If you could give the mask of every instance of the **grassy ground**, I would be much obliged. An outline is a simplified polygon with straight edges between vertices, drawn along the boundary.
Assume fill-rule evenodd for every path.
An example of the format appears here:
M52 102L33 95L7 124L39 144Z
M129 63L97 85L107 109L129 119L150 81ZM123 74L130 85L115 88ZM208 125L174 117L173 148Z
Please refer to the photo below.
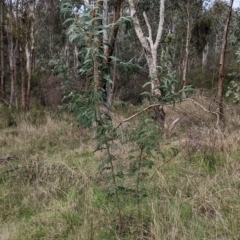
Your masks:
M0 240L55 239L81 239L85 240L118 239L134 240L139 239L160 240L189 239L208 239L225 240L240 239L240 160L239 133L240 125L239 116L235 110L227 110L231 119L226 120L224 127L220 124L216 127L216 116L207 112L192 102L187 102L173 108L167 108L167 123L169 127L176 116L180 116L180 120L173 129L165 129L159 139L159 146L166 156L165 160L158 156L154 160L154 166L145 179L146 192L142 198L139 210L133 193L125 189L119 192L123 226L119 235L118 213L115 195L110 192L111 184L99 170L99 166L104 154L100 152L94 153L94 143L91 131L82 129L73 122L70 115L43 110L33 110L26 115L1 108L0 113L0 234ZM127 165L130 146L124 146L117 149L115 153L123 163ZM122 118L126 111L131 112L137 109L119 109L115 118L116 122ZM177 148L181 152L174 158L171 147ZM164 160L169 162L162 166ZM206 104L202 99L201 104Z

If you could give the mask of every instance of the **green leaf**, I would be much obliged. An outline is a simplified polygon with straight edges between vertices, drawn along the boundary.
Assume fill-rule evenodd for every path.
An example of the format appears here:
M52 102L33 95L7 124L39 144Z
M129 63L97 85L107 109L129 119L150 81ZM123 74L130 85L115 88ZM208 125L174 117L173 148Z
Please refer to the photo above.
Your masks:
M151 81L149 81L145 83L142 87L143 88L144 88L149 85L151 85Z
M113 56L108 57L113 61L115 62L119 62L122 61L118 58L114 56Z

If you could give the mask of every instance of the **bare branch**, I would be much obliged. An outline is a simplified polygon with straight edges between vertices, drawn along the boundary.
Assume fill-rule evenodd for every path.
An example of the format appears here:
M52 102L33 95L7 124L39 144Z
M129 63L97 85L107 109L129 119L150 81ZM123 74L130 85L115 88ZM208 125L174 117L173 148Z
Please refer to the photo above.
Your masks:
M153 48L153 43L152 34L152 30L151 26L149 22L146 14L144 10L143 15L144 19L148 29L149 37L147 38L149 42L151 49Z
M193 102L193 103L197 105L205 111L212 114L216 115L217 121L216 122L216 126L218 126L219 120L219 114L217 112L213 112L208 110L200 104L194 100L190 98L191 99L187 99L189 100Z
M120 122L115 128L115 129L119 128L122 124L129 121L138 116L149 109L159 106L163 106L165 107L173 104L170 104L172 103L162 105L164 104L157 103L159 104L153 104L146 107L140 111L125 119ZM178 102L175 102L175 104L180 103L184 101L190 101L192 102L201 108L205 111L212 114L216 116L217 120L216 122L216 126L218 126L219 122L219 114L217 112L213 112L208 110L203 106L199 103L194 100L195 99L189 98L188 99L184 99ZM177 118L171 125L172 125L172 129L176 123L181 119Z
M151 182L155 174L165 165L171 161L181 152L182 152L182 150L186 148L187 144L185 144L178 152L177 154L171 157L160 165L161 166L158 166L152 175L149 179L149 184Z
M122 124L131 120L147 110L151 108L153 108L157 106L162 106L162 104L152 104L145 108L133 115L128 118L121 121L115 128L116 129L122 125Z
M2 98L0 98L0 100L8 106L9 106L9 103L5 100Z
M135 5L134 1L136 0L128 0L130 9L131 15L135 29L135 30L140 42L141 42L142 47L146 50L150 52L151 51L150 48L149 43L146 37L145 37L139 22L139 20L136 13Z
M159 18L159 22L157 34L155 43L154 44L154 49L157 50L159 43L160 42L163 30L164 18L165 5L163 4L165 4L165 0L159 0L160 4Z

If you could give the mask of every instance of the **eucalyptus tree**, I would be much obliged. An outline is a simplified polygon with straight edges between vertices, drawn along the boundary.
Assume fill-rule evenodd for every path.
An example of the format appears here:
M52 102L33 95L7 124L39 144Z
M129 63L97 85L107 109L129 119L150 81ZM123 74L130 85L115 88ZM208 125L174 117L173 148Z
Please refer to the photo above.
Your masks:
M113 56L115 45L119 28L119 24L117 24L120 18L121 14L121 6L123 2L123 0L116 0L114 1L113 10L113 17L111 22L108 16L109 8L109 6L108 1L104 1L103 4L103 9L104 13L103 18L103 26L108 26L109 23L111 23L109 30L109 31L105 30L104 33L103 39L104 49L104 55L106 59L106 62L105 62L108 66L108 70L112 69L111 68L111 64L112 60L111 56ZM106 87L107 93L107 101L108 105L111 105L112 101L114 86L114 81L111 81L107 83L107 89ZM115 79L115 76L112 75L112 79Z
M113 56L119 27L124 19L120 19L121 5L124 0L104 1L97 0L86 4L87 1L79 4L77 8L67 1L62 1L61 6L61 10L65 17L67 18L66 23L71 22L67 32L69 36L70 41L74 43L78 48L79 57L78 58L81 64L79 64L79 74L87 76L87 79L91 79L94 86L95 92L102 88L106 92L107 90L107 103L111 106L112 96L112 83L110 75L111 75L112 59L117 60ZM124 20L129 21L130 20L126 19Z
M144 20L148 30L148 35L147 37L144 33L137 14L135 1L131 0L128 0L132 19L133 21L134 27L139 40L144 50L144 54L147 60L147 62L149 70L149 75L151 79L151 92L152 96L154 96L160 99L161 97L161 93L159 88L160 84L160 82L158 76L158 60L157 58L158 50L163 31L164 18L165 4L165 0L160 0L159 3L160 4L159 11L158 26L157 31L158 32L154 33L149 21L149 19L145 11L143 13ZM154 40L154 38L155 33L156 34L156 38Z
M34 60L35 42L35 20L36 8L36 4L35 0L31 0L26 3L24 11L22 16L27 15L25 18L26 24L24 27L26 32L27 32L26 37L25 53L26 57L26 62L27 82L27 87L25 91L25 93L26 98L25 99L22 106L24 110L29 110L30 100L31 83L34 64ZM24 91L22 88L23 92L24 92ZM21 97L24 98L24 96Z
M17 73L18 75L17 62L19 59L20 63L21 87L21 105L24 110L28 110L30 102L30 94L32 74L34 62L35 35L34 22L35 24L35 0L16 0L18 1L9 0L6 4L6 8L7 14L5 24L6 22L6 26L8 45L8 54L10 74L11 84L11 88L9 106L14 106L12 105L18 106L17 81Z
M6 1L2 0L0 2L0 87L1 85L0 90L2 100L5 100L5 68L4 45L4 14L5 2Z
M218 110L222 117L223 113L223 87L224 75L224 71L225 57L227 45L228 35L230 21L232 12L233 4L234 0L230 0L229 7L227 14L226 21L223 34L221 51L220 56L219 68L218 79L218 85L217 96L217 100L219 108L219 110Z
M180 1L182 2L181 7L180 7L182 11L186 13L186 22L187 24L186 35L185 54L183 62L182 84L182 88L183 87L186 85L187 81L187 71L189 62L190 48L190 44L192 37L192 30L195 23L197 19L199 12L200 10L201 12L203 1L201 0L196 0L194 1L188 0L184 1Z
M6 27L8 46L8 57L9 61L10 79L10 96L9 105L10 107L14 105L16 106L18 105L17 101L16 82L17 71L16 60L17 51L18 45L18 41L15 37L15 33L17 29L17 24L16 17L14 17L18 15L18 9L16 6L18 5L19 1L14 2L10 0L6 2L6 11L7 13L5 21Z
M53 57L61 52L61 48L64 43L63 38L64 38L62 33L63 29L62 25L62 21L60 17L59 0L38 0L36 4L35 23L38 28L35 29L36 51L35 57L39 59L48 61L52 59Z
M218 64L218 60L221 47L223 31L224 31L225 21L226 21L224 17L228 9L227 6L226 2L220 1L215 1L212 6L208 11L212 21L212 31L210 36L210 40L209 44L210 44L211 53L213 56L213 57L215 64Z
M174 0L170 0L168 4L168 8L170 8L173 13L172 28L172 32L175 37L176 60L178 60L178 72L181 77L181 84L183 89L188 82L188 74L191 62L197 62L198 57L201 53L203 57L203 64L206 64L206 57L208 53L207 36L209 34L210 28L207 24L210 25L210 21L207 17L206 10L210 7L211 1L209 0L184 0L180 1ZM205 27L209 30L205 32ZM183 97L185 97L184 92L183 93Z

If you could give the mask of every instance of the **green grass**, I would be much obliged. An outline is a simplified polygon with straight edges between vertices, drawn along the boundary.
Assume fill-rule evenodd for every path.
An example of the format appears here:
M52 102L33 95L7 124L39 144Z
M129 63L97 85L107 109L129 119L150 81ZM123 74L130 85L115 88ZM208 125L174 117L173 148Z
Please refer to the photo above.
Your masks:
M238 144L228 144L228 138L219 143L210 139L210 135L199 134L199 142L209 142L204 146L199 144L198 148L190 144L164 166L160 167L163 162L162 156L156 156L154 167L149 171L149 175L144 178L145 192L141 199L140 209L141 213L139 218L134 181L118 179L126 188L122 187L119 191L123 223L121 234L117 235L119 225L116 199L111 182L104 173L100 174L99 167L101 160L104 156L104 152L94 152L95 144L91 136L91 131L83 129L73 123L71 117L62 113L52 113L42 109L40 114L35 110L25 116L18 112L10 112L4 109L16 124L9 124L9 120L2 114L0 128L0 158L4 159L9 156L10 162L0 162L0 240L68 239L95 240L122 239L126 240L147 239L153 240L196 239L239 239L240 233L240 213L239 149ZM124 146L115 150L115 154L124 165L129 165L127 156L130 146ZM167 146L163 137L160 144L167 160L172 157L172 151L168 149L172 146L171 139L166 139ZM179 132L177 138L186 137L187 133ZM182 149L180 142L175 148ZM219 150L223 144L226 151Z

